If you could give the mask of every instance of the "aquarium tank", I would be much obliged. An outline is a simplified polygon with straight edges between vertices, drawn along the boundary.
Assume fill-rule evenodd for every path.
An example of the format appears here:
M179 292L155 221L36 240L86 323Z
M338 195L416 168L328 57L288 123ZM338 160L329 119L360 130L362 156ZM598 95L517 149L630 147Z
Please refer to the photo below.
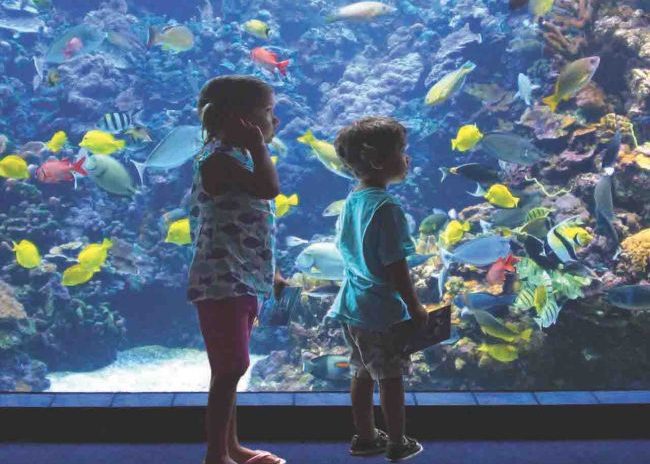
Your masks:
M410 171L405 181L388 189L403 205L417 252L408 261L419 297L427 308L451 307L450 337L414 354L405 388L415 391L625 389L650 389L650 114L650 17L646 0L389 0L381 2L257 0L0 0L0 392L207 391L210 373L195 307L187 301L187 274L192 255L187 208L194 159L204 143L196 108L198 92L214 76L241 74L256 76L274 87L281 125L269 148L281 180L281 195L275 199L277 223L276 263L291 285L278 300L266 300L251 339L251 367L239 385L239 391L344 391L349 388L348 351L339 324L325 317L343 277L334 228L344 200L355 184L337 157L332 143L341 127L367 115L391 116L407 127Z

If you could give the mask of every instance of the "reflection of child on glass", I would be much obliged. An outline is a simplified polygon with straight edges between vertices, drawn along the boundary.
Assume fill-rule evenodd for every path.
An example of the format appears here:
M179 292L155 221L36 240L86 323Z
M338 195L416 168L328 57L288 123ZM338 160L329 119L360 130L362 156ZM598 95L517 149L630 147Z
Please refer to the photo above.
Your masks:
M210 80L203 88L199 96L198 109L206 136L206 145L195 161L190 211L190 218L194 252L189 274L188 297L197 306L200 325L211 368L211 381L206 415L207 449L205 464L281 464L285 461L270 453L246 448L240 445L236 433L236 387L249 365L249 344L251 331L262 300L274 289L277 296L286 282L275 270L274 255L275 220L271 202L279 193L278 176L266 147L274 136L279 120L274 114L274 93L268 85L257 79L244 76L225 76Z
M404 394L402 377L410 365L409 356L401 353L396 335L389 327L396 322L412 318L418 327L426 326L428 314L417 298L405 257L415 252L405 214L396 198L386 192L387 185L404 181L408 171L409 158L404 152L406 141L406 129L394 119L375 117L361 119L340 131L335 142L337 154L360 182L347 198L339 220L337 243L345 263L345 279L328 315L342 322L345 338L352 350L350 361L352 375L351 394L354 424L358 434L353 438L350 450L351 455L371 455L385 452L387 459L394 462L409 458L422 451L422 446L415 440L404 435ZM374 381L379 381L381 403L388 434L374 427L373 400Z

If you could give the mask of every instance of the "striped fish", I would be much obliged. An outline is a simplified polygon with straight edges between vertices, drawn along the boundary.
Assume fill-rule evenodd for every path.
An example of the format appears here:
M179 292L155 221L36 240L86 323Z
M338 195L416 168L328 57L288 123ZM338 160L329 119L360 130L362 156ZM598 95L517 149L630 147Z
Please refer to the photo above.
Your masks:
M534 306L534 297L535 287L528 284L522 288L518 294L516 299L514 303L514 307L518 309L527 310Z
M134 117L133 113L119 112L113 112L111 113L106 113L98 123L100 129L113 133L120 133L126 131L134 126Z
M530 222L537 219L544 218L548 217L552 210L548 208L542 207L537 207L532 209L527 213L526 217L525 222Z
M555 298L549 295L548 299L544 307L538 317L534 318L535 321L541 329L546 328L556 323L559 313L563 306L557 304Z

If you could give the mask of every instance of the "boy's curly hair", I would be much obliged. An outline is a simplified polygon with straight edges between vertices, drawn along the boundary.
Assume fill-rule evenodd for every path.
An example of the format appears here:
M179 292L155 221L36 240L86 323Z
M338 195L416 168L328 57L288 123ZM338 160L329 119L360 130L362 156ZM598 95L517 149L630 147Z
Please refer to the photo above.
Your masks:
M263 81L254 77L242 75L229 75L214 78L208 81L201 89L198 100L198 112L203 128L207 134L206 140L212 140L217 138L224 120L230 112L245 113L255 108L261 100L273 94L273 88Z
M402 150L406 144L406 128L393 118L387 117L365 117L347 126L340 130L334 143L337 155L341 160L354 174L358 178L362 178L370 174L373 170L380 169L384 159L395 149Z

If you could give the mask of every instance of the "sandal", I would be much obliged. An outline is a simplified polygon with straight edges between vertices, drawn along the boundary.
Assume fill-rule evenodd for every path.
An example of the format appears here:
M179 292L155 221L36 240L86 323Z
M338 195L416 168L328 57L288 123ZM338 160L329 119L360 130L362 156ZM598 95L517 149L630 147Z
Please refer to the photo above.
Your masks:
M255 452L260 453L254 456L243 463L244 464L261 464L265 463L272 464L286 464L286 460L282 459L267 451L259 450L255 450ZM270 457L271 461L268 461Z

